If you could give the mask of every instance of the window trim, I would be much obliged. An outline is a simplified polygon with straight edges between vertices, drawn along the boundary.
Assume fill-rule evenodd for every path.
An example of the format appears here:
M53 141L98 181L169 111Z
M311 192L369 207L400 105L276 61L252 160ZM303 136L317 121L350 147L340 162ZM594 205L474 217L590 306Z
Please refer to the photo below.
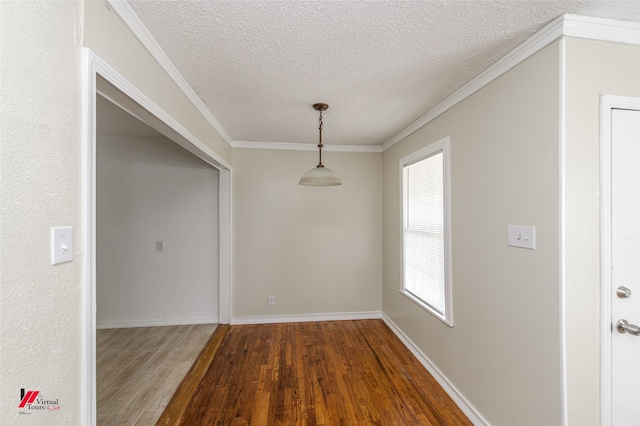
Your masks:
M454 326L453 317L451 253L451 219L450 150L450 138L446 137L399 159L399 179L400 195L399 199L400 219L399 223L400 233L400 293L430 313L450 327ZM404 271L404 192L403 175L404 167L415 163L439 152L443 151L443 158L444 230L444 255L445 291L445 311L443 315L407 290L405 290Z

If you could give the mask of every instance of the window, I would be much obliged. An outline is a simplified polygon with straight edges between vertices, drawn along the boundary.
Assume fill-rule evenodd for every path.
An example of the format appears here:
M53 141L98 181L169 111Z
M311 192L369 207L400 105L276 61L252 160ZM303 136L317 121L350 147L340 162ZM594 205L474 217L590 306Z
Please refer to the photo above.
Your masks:
M401 292L446 323L452 326L450 257L449 206L449 141L447 137L401 160L402 179L403 227L402 235L403 253L402 269L403 275Z

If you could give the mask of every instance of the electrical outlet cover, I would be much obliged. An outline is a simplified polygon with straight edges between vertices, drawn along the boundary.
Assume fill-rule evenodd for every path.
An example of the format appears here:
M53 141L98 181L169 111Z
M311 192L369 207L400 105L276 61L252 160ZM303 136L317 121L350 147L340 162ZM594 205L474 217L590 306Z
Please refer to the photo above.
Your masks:
M508 240L507 244L510 246L535 250L535 226L520 226L508 225Z
M51 254L52 266L60 263L72 261L73 259L72 232L72 227L53 227L51 230Z

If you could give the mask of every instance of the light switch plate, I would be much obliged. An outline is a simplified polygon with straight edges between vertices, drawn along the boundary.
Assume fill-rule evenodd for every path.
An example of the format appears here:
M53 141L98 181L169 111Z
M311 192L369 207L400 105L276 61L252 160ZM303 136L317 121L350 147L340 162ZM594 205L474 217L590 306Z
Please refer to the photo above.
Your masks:
M72 261L73 259L72 232L72 227L53 227L51 230L51 257L52 265Z
M531 249L535 249L535 226L520 226L508 225L508 246L518 247L522 248Z

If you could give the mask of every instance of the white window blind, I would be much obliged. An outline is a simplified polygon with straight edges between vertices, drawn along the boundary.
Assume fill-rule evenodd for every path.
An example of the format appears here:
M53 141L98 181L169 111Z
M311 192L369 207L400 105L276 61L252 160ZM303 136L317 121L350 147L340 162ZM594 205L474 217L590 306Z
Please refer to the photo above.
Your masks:
M445 144L437 144L435 149L420 152L418 158L414 155L402 164L403 186L403 291L437 316L450 324L449 295L447 241L448 236L446 214L447 196Z

